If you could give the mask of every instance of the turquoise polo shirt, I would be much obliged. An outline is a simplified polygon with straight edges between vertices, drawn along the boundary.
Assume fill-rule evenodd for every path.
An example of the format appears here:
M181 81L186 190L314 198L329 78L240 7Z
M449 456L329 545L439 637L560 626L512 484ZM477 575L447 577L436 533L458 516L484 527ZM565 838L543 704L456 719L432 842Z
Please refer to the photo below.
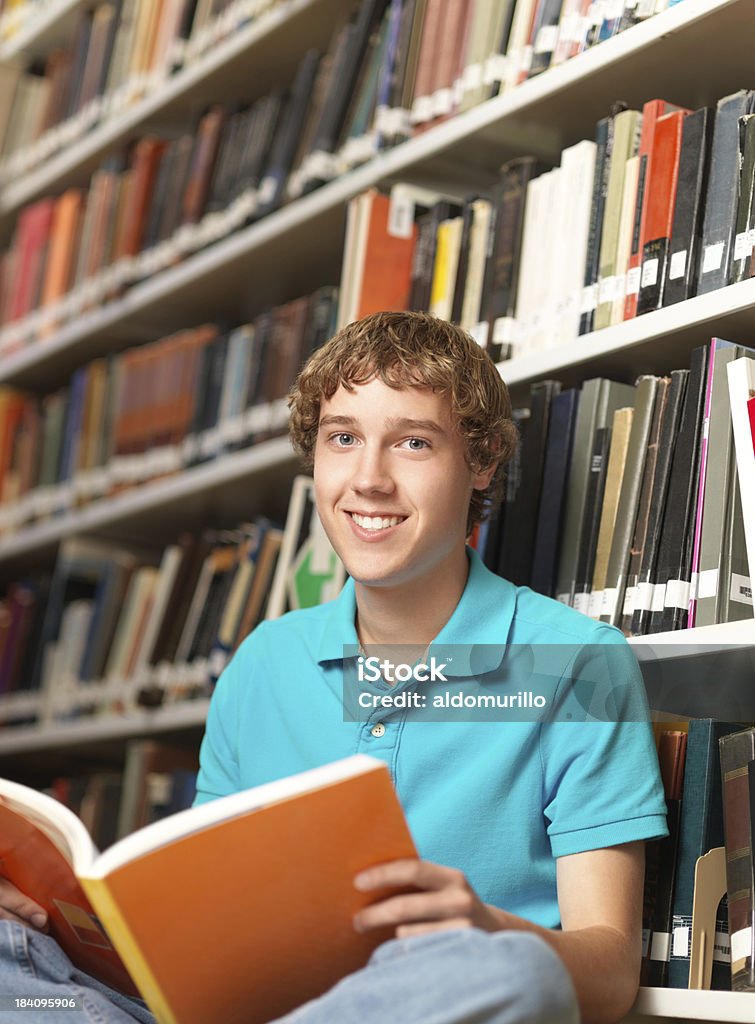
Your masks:
M365 721L343 720L344 645L357 646L355 586L349 579L337 600L262 623L242 644L219 680L212 698L200 758L197 804L357 753L367 753L387 763L422 858L463 870L481 899L548 928L560 926L556 886L556 857L666 835L665 803L639 668L622 634L526 588L519 588L491 573L471 549L468 580L458 605L430 649L444 655L457 646L482 645L471 660L457 657L449 685L464 685L464 675L486 680L504 652L513 668L500 693L533 689L532 662L545 650L548 655L549 702L559 709L554 720L534 720L532 711L508 717L448 715L437 721L403 707L365 711ZM604 678L606 654L620 667L621 685L616 720L580 721L571 712L582 707L581 688L592 678Z

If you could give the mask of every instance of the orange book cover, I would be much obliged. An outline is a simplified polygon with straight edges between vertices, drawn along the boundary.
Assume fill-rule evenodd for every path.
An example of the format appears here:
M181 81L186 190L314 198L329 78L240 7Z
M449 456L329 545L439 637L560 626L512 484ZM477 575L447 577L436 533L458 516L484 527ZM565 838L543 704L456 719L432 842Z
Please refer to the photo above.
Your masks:
M0 779L0 858L4 875L49 911L52 933L78 965L125 991L136 985L161 1024L204 1024L211 1022L262 1024L325 992L342 977L364 965L373 949L390 934L357 934L352 915L377 896L356 891L352 880L360 870L389 860L417 855L385 763L359 754L340 761L216 800L161 820L121 840L99 856L80 820L53 798Z
M41 305L46 306L61 298L70 288L73 270L76 264L80 229L83 212L83 192L75 188L68 190L56 200L51 231L49 254L47 260L41 298ZM48 334L54 330L56 324L49 324L39 333Z
M132 166L133 172L132 186L129 193L127 207L124 211L123 246L123 255L132 257L137 255L140 251L154 184L161 159L166 147L166 142L152 136L148 136L139 140L134 147Z
M389 231L390 198L374 191L371 196L371 202L367 230L368 234L361 278L361 289L357 300L355 319L359 319L372 313L387 310L405 310L408 306L413 258L418 228L413 224L410 237L399 237Z
M639 278L645 242L649 239L646 222L649 199L648 183L652 174L652 160L654 136L658 120L666 114L684 109L660 99L646 101L642 110L642 124L638 154L640 158L640 169L635 214L635 226L627 269L627 289L624 311L624 319L633 318L637 312L639 289ZM632 280L635 286L629 287ZM691 112L685 109L685 113Z
M646 180L647 198L645 225L645 243L664 238L670 238L673 221L683 120L686 115L686 111L678 110L665 115L657 120L654 136L650 178Z

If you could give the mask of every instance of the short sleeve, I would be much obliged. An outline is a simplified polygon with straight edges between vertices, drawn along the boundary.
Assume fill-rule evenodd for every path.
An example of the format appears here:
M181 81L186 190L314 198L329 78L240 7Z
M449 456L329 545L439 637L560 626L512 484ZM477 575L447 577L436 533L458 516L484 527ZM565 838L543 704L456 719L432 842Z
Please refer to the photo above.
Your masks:
M243 644L219 678L211 698L204 737L200 749L200 767L194 806L237 792L241 789L237 752L237 742L239 687L239 668L244 646Z
M553 857L562 856L666 835L666 806L641 673L635 657L623 636L611 627L597 628L591 643L576 648L568 669L560 680L550 720L542 725L540 740L543 776L543 808Z

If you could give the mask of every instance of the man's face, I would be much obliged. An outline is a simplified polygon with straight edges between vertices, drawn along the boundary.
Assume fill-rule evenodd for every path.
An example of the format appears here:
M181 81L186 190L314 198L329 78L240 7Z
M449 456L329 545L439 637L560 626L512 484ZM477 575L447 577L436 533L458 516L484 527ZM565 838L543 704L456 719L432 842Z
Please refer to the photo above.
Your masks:
M452 425L449 398L421 388L392 389L376 378L349 391L343 387L321 405L319 429L315 448L314 475L317 506L326 534L354 580L368 586L392 587L423 580L441 580L445 571L458 564L464 550L468 507L473 488L485 488L494 472L473 473L465 463L463 443Z

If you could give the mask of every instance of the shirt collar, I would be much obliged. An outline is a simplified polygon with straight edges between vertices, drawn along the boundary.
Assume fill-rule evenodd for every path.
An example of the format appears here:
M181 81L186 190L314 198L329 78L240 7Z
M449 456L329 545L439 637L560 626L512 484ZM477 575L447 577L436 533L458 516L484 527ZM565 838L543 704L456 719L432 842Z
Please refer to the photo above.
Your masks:
M469 571L464 591L453 613L431 645L430 652L437 660L449 663L445 674L451 676L474 676L499 667L512 624L516 603L516 586L489 571L475 550L468 547ZM349 577L338 597L331 603L320 640L317 657L318 663L343 660L344 645L357 646L358 640L355 625L356 603L354 581Z

